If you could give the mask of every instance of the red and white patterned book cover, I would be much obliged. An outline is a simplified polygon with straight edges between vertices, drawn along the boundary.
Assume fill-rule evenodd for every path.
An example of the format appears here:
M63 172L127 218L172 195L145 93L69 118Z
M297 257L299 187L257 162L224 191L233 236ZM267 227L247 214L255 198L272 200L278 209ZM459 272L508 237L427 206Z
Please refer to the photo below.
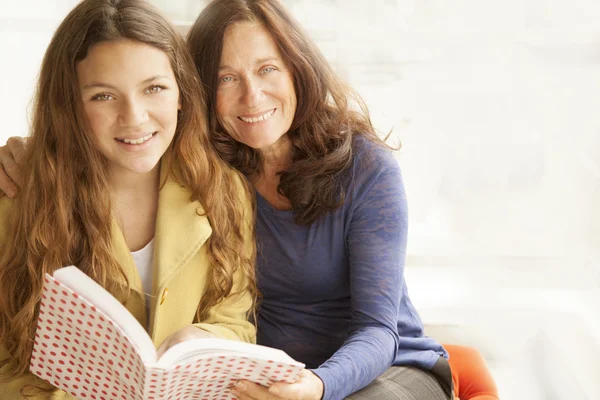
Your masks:
M199 339L181 343L171 348L158 361L151 339L131 314L111 295L76 267L65 267L60 274L46 275L30 367L32 373L79 399L106 400L149 400L176 399L223 400L236 399L229 389L240 379L246 379L267 386L275 382L293 382L304 367L281 351L251 344L222 339ZM58 276L69 277L62 282Z

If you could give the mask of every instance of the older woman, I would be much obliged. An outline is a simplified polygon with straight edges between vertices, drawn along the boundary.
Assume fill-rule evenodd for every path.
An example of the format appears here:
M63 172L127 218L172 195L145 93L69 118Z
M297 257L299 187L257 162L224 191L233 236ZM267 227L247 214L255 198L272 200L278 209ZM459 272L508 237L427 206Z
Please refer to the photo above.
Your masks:
M282 349L311 368L296 384L276 384L270 390L242 381L238 389L240 399L340 399L359 391L350 398L381 399L448 399L451 395L451 378L444 348L424 335L421 321L409 298L403 275L407 230L407 207L399 166L392 154L376 136L364 106L354 110L350 104L362 105L361 100L339 81L315 45L277 0L215 0L203 10L190 32L188 43L209 97L209 122L215 146L226 160L245 174L256 189L258 209L257 230L260 252L258 267L259 286L264 297L258 315L258 343Z
M315 45L277 0L214 0L200 14L189 35L188 44L208 95L209 121L213 144L225 160L242 172L255 187L257 199L258 281L263 297L258 316L258 343L284 350L310 368L293 384L275 384L268 389L242 380L235 388L239 399L369 399L451 399L452 383L446 352L441 345L424 335L422 323L409 297L403 273L407 235L407 205L399 166L392 153L377 137L362 101L337 78ZM0 161L7 167L8 150L0 151Z

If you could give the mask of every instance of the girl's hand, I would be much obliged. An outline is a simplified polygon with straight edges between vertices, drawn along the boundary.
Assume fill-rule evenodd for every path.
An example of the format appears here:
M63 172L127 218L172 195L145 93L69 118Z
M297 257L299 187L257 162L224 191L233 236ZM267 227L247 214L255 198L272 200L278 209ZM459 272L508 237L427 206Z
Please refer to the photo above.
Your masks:
M166 338L162 343L157 350L157 355L158 359L166 350L178 343L192 339L203 338L213 338L216 336L211 333L198 328L192 325L183 328L177 331Z
M323 383L319 377L309 370L303 370L295 383L275 383L269 389L263 386L255 383L244 380L238 382L232 391L239 400L319 400L322 398L324 389Z
M7 140L6 146L0 146L0 191L2 191L9 196L7 197L14 198L18 192L18 186L22 184L21 170L22 166L21 164L25 148L25 139L20 137L12 137Z

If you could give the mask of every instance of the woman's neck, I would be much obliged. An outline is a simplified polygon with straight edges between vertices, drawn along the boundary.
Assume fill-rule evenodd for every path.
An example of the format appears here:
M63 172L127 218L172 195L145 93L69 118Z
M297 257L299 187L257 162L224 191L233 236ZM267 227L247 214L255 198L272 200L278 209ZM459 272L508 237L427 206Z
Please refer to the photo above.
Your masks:
M129 171L112 172L111 185L114 202L115 216L120 226L130 251L135 251L141 249L154 237L158 204L158 196L160 181L160 165L157 165L151 172L144 174L139 174Z
M260 150L262 161L262 165L261 172L256 177L257 180L264 180L272 183L276 181L278 186L279 181L279 177L278 173L287 169L291 165L292 157L292 146L291 141L286 134L275 143L267 148Z
M291 165L292 159L292 146L289 138L286 134L281 139L271 146L265 149L261 149L262 163L261 172L250 177L250 180L259 194L275 208L279 210L287 210L291 209L291 204L286 197L278 193L277 189L280 182L280 177L279 172L284 171Z

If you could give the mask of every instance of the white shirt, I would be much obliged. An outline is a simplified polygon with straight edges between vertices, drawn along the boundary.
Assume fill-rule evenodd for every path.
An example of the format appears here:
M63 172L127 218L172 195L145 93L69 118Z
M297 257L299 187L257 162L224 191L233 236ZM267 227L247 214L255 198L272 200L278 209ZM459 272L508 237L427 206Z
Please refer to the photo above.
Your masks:
M137 251L131 253L141 279L143 289L146 299L146 311L148 315L151 293L152 293L153 273L152 267L153 261L154 237L145 247Z

